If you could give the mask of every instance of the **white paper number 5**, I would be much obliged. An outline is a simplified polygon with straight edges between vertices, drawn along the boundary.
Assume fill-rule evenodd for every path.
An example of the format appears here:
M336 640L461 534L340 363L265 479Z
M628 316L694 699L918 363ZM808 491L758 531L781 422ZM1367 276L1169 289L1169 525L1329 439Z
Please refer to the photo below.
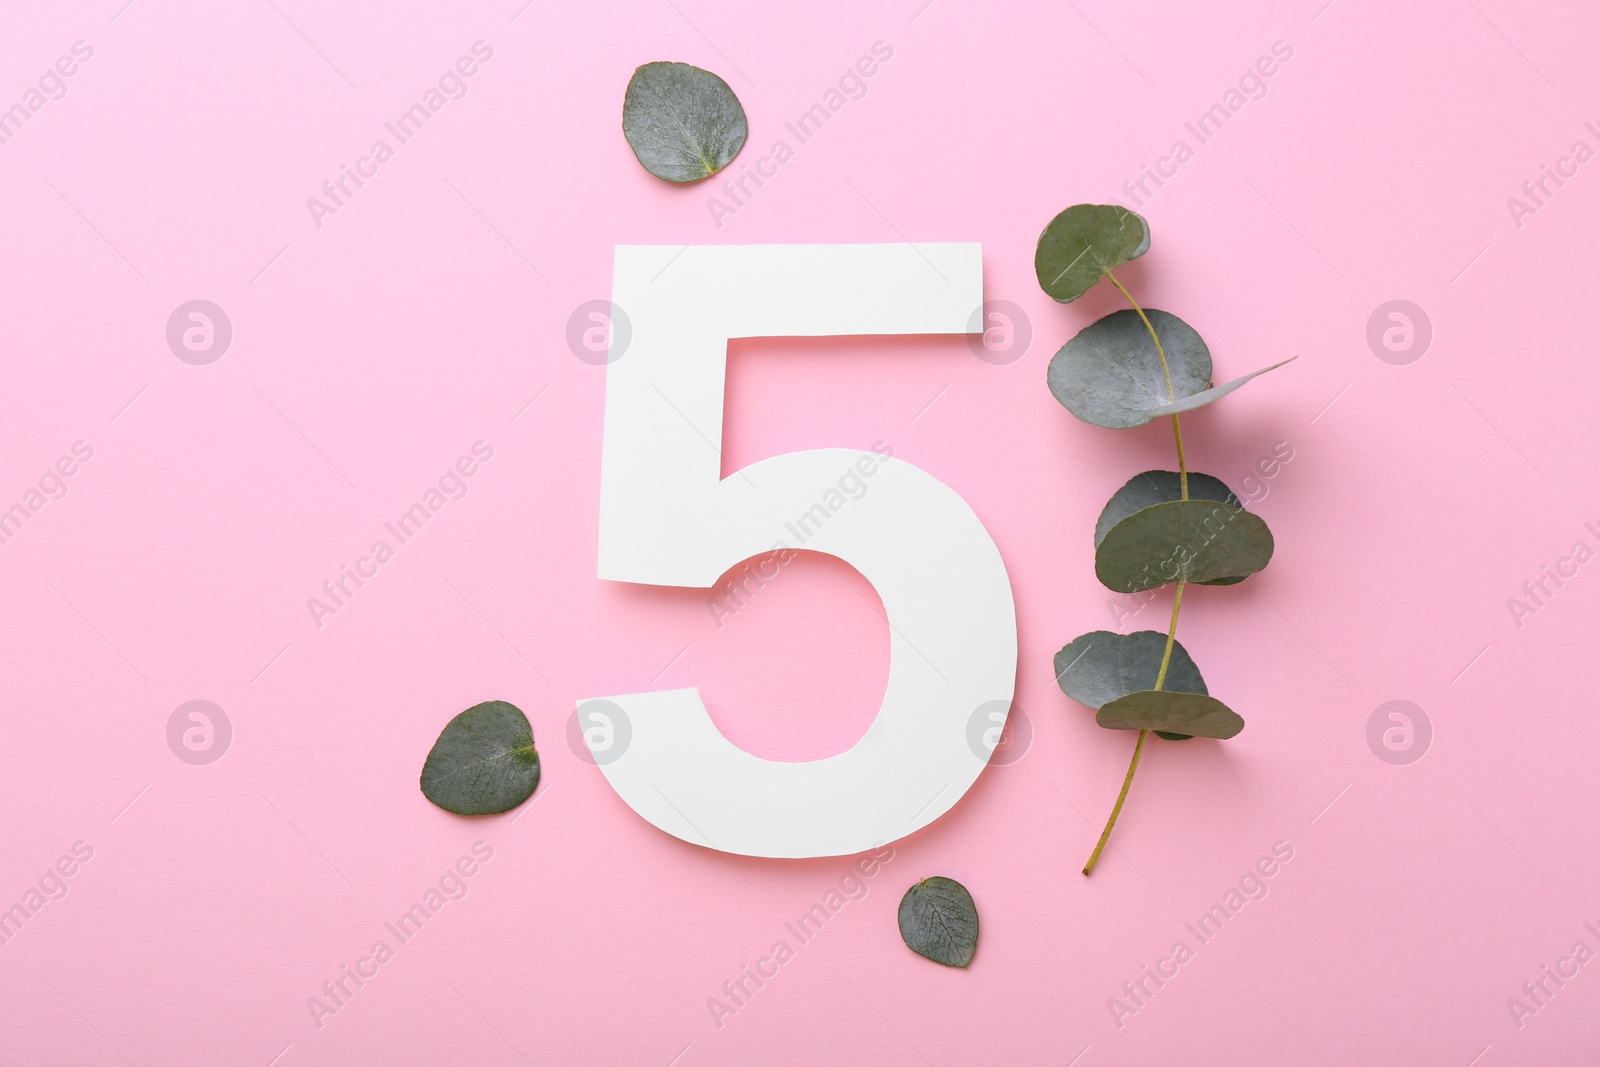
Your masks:
M632 340L607 369L599 529L599 578L612 581L709 588L733 566L783 543L799 547L786 525L811 512L805 548L831 554L854 566L878 591L890 626L890 662L886 694L875 720L856 746L826 759L797 763L762 760L734 746L714 726L695 688L601 697L615 707L580 702L594 720L621 716L626 742L594 756L617 793L645 820L684 840L734 854L769 857L843 856L903 837L946 813L977 779L997 738L990 708L1013 697L1017 654L1014 604L1006 570L993 540L966 502L948 486L909 462L850 449L818 449L780 455L720 477L727 340L736 337L976 333L981 325L981 250L978 244L618 247L615 256L613 302L631 320ZM836 511L811 509L865 456L877 464L864 495ZM981 708L981 730L968 728Z

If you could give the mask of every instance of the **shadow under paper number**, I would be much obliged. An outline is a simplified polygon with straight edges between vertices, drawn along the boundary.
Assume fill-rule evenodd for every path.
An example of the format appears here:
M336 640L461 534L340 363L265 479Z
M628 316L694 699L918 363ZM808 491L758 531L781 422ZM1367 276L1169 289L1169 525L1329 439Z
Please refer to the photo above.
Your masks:
M567 730L567 741L573 753L585 762L602 766L610 764L624 755L631 741L631 725L627 714L619 705L606 700L596 699L587 701L578 706L569 720Z
M1430 747L1433 733L1431 722L1425 712L1413 702L1398 699L1388 701L1378 707L1369 718L1366 732L1368 745L1374 755L1384 762L1396 766L1408 765L1421 759Z
M216 362L225 354L231 344L232 332L231 320L220 306L209 300L197 299L180 304L170 315L166 328L166 338L170 349L180 360L193 365L202 366Z
M232 733L231 722L221 707L210 701L197 699L188 701L177 707L168 719L166 733L169 748L178 759L193 765L207 765L221 759L231 745Z

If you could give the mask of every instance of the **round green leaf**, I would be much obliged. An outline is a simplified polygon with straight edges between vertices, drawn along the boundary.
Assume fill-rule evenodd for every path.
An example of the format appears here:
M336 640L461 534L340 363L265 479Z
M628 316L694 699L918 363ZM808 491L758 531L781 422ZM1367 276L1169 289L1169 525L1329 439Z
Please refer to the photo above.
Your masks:
M1249 575L1266 567L1273 553L1274 541L1268 526L1255 514L1214 500L1192 499L1165 502L1145 508L1113 525L1096 547L1095 566L1098 579L1113 591L1128 593L1152 589L1182 577L1185 581L1199 583Z
M1115 311L1084 328L1058 351L1047 367L1047 382L1053 396L1080 420L1105 428L1124 429L1144 425L1175 398L1181 400L1208 390L1213 364L1207 347L1197 332L1176 316L1153 308L1145 312L1160 341L1166 358L1166 371L1140 315L1132 310ZM1169 396L1165 374L1170 373L1173 393Z
M1124 635L1109 631L1095 631L1081 636L1055 654L1054 664L1058 684L1067 695L1093 709L1133 692L1152 689L1160 674L1160 663L1166 646L1166 635L1157 631L1140 631ZM1180 642L1175 640L1162 690L1206 694L1207 690L1198 668ZM1158 730L1157 735L1167 741L1187 740L1191 735Z
M1220 701L1203 694L1148 690L1129 694L1101 707L1096 716L1097 723L1105 728L1129 730L1152 730L1221 739L1231 738L1243 730L1244 720Z
M953 967L966 967L974 957L978 935L978 917L972 897L965 887L952 879L935 876L918 882L908 889L899 905L898 920L903 940L915 952L938 963Z
M1054 657L1055 677L1063 693L1094 710L1133 692L1152 689L1157 679L1166 643L1166 634L1150 630L1123 634L1101 630L1084 634L1061 649ZM1175 640L1162 690L1206 694L1207 688L1196 665L1181 643Z
M1144 508L1183 498L1180 472L1160 470L1149 470L1136 475L1115 492L1103 509L1096 523L1093 541L1097 548L1114 526ZM1188 489L1190 499L1213 500L1237 509L1243 506L1239 499L1220 479L1198 472L1189 472Z
M673 182L694 182L714 174L733 160L745 143L748 132L746 113L728 84L716 74L685 63L653 62L637 67L626 90L622 122L624 135L642 166L656 177Z
M1035 260L1036 274L1042 289L1058 302L1070 302L1081 296L1100 280L1104 273L1143 255L1150 246L1150 230L1144 217L1119 206L1080 204L1066 209L1053 218L1038 238Z
M515 706L504 701L489 701L472 707L454 717L442 731L428 755L421 775L420 788L429 801L448 811L465 815L495 814L512 809L532 795L540 781L540 764L528 718Z
M1179 472L1153 470L1137 475L1116 492L1104 508L1096 524L1094 539L1097 548L1110 529L1125 518L1146 507L1182 498L1181 479ZM1235 508L1243 506L1235 494L1222 482L1212 476L1191 471L1188 476L1190 499L1216 500ZM1196 583L1215 586L1231 585L1243 581L1247 574L1213 579Z

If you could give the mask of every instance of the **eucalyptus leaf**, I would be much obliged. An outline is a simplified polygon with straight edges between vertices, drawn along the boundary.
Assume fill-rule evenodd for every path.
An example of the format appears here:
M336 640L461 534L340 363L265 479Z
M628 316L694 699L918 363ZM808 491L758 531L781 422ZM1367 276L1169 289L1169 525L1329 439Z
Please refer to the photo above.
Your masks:
M1161 343L1166 369L1140 314L1130 309L1111 313L1084 328L1064 345L1048 363L1047 383L1054 397L1080 420L1105 428L1124 429L1145 425L1173 403L1209 390L1213 365L1207 346L1196 331L1178 317L1154 308L1144 312ZM1167 374L1171 374L1172 392L1168 395Z
M1115 525L1144 508L1182 498L1182 481L1179 471L1149 470L1136 475L1115 492L1105 506L1095 524L1094 541L1097 548ZM1219 479L1203 473L1188 472L1188 491L1190 499L1212 500L1237 508L1244 507L1238 497Z
M1175 500L1145 508L1113 525L1096 547L1095 564L1097 578L1110 590L1127 593L1149 590L1179 579L1199 583L1248 575L1267 567L1275 544L1268 526L1255 514L1210 499Z
M1035 259L1036 274L1042 289L1058 302L1072 302L1092 288L1106 272L1143 255L1150 246L1150 230L1143 217L1120 206L1081 204L1066 209L1054 217L1038 238Z
M1208 695L1164 690L1150 690L1131 693L1105 705L1097 711L1096 722L1106 728L1128 730L1154 730L1223 739L1231 738L1243 730L1244 720L1220 701Z
M1098 579L1111 590L1133 594L1172 582L1232 585L1269 565L1275 547L1271 530L1221 481L1205 474L1147 470L1124 484L1109 500L1094 525L1095 567ZM1055 353L1047 369L1047 383L1053 397L1081 421L1109 429L1129 429L1169 416L1181 467L1185 456L1178 416L1211 403L1288 360L1214 386L1211 353L1198 333L1176 316L1157 310L1143 311L1125 285L1111 278L1133 309L1109 314L1081 330ZM1120 793L1082 874L1091 875L1111 836L1130 788L1148 732L1175 742L1202 736L1228 739L1243 730L1243 719L1209 694L1194 661L1174 638L1183 588L1180 583L1167 633L1144 631L1123 635L1101 630L1080 636L1055 654L1056 682L1066 694L1096 710L1096 722L1106 728L1141 731ZM1146 220L1119 207L1078 204L1057 215L1040 235L1034 259L1040 288L1060 303L1075 301L1116 268L1147 252L1151 238Z
M1290 358L1271 365L1221 385L1209 388L1156 409L1151 417L1156 418L1186 412L1209 404L1240 387L1252 379L1293 361L1296 357Z
M749 130L744 109L727 83L715 74L683 62L651 62L636 68L625 93L622 124L625 137L642 166L657 178L679 183L699 181L719 171L735 158L745 143Z
M1133 692L1153 689L1157 679L1166 643L1166 633L1150 630L1123 634L1101 630L1081 635L1055 654L1054 663L1058 685L1069 697L1095 710ZM1208 691L1197 667L1181 643L1175 640L1162 690L1204 694Z
M947 966L965 968L971 961L975 953L979 927L977 911L971 895L963 885L949 878L936 876L919 881L908 889L899 904L898 921L903 940L912 950L929 959Z
M512 809L532 795L540 781L540 762L529 721L520 709L502 700L478 704L455 716L442 731L428 755L421 774L420 788L429 801L446 810L463 815L495 814Z
M1151 470L1137 475L1116 492L1104 508L1096 524L1094 539L1097 548L1110 529L1123 519L1146 507L1183 498L1180 472ZM1224 483L1212 476L1191 471L1188 475L1189 498L1194 499L1215 500L1236 508L1244 507L1239 499ZM1243 581L1248 575L1223 577L1195 583L1216 586L1231 585Z
M1069 697L1094 709L1132 692L1151 689L1160 675L1160 663L1165 651L1166 635L1157 631L1139 631L1125 635L1109 631L1095 631L1076 638L1055 655L1054 664L1058 685ZM1198 669L1180 642L1174 640L1163 690L1207 694L1207 689ZM1187 740L1191 735L1158 730L1158 736L1168 741Z

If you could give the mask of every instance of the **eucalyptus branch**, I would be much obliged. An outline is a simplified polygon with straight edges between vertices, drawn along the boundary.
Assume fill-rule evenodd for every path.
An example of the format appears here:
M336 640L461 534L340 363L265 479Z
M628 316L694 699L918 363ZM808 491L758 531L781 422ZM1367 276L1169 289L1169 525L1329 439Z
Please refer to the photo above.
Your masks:
M1130 429L1164 416L1171 420L1178 470L1139 473L1111 497L1095 525L1095 576L1112 591L1134 593L1176 582L1168 631L1093 632L1080 636L1055 654L1056 681L1067 695L1095 710L1098 726L1139 732L1133 755L1111 814L1082 873L1090 874L1108 843L1151 734L1170 741L1234 737L1243 727L1243 719L1209 693L1196 665L1175 635L1186 585L1230 585L1267 566L1274 547L1271 532L1218 478L1189 472L1177 407L1189 410L1212 402L1280 363L1213 387L1211 354L1197 332L1169 312L1143 308L1112 271L1149 250L1150 230L1144 218L1121 207L1079 204L1058 214L1040 236L1035 257L1036 273L1043 291L1061 303L1071 302L1108 278L1132 308L1107 315L1083 329L1057 352L1048 369L1048 384L1055 398L1080 420L1109 429Z

